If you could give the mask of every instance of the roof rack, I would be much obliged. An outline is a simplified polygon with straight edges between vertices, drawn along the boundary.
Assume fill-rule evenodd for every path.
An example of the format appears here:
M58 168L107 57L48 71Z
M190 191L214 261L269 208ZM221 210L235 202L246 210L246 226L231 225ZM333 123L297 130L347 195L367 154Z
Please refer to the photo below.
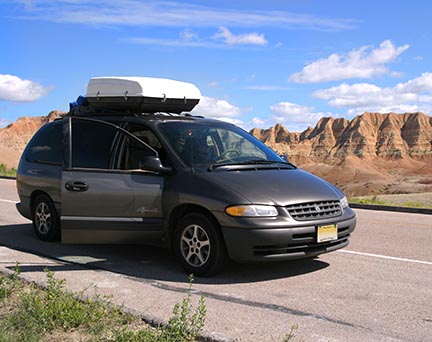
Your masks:
M88 106L98 110L102 110L137 113L154 113L159 112L176 113L189 112L197 105L201 98L201 94L198 88L194 84L167 79L144 77L96 77L90 79L88 84L86 97Z
M114 116L152 116L150 115L159 116L171 116L194 117L198 117L203 118L203 116L195 116L190 113L186 112L176 113L161 111L147 111L143 112L138 110L134 110L130 108L120 109L122 108L114 109L103 107L95 107L89 103L87 98L83 96L79 96L76 101L69 104L69 111L65 116L81 116L79 117L105 115Z

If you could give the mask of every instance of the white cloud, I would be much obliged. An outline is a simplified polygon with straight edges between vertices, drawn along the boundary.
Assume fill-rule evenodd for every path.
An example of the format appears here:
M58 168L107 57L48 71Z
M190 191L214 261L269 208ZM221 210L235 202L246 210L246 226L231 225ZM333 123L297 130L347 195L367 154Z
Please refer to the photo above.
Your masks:
M146 37L132 37L123 39L123 41L131 43L147 45L171 46L174 47L192 47L215 48L219 48L227 46L240 45L260 45L262 46L267 44L267 42L262 34L252 33L236 35L232 34L227 28L220 28L220 30L210 38L199 39L198 34L189 29L184 30L179 33L179 38L175 39L165 39Z
M316 112L314 107L303 106L301 105L289 102L281 102L271 106L270 107L272 114L269 121L273 124L279 123L283 124L290 130L294 130L296 131L304 129L308 126L315 126L319 119L325 116L325 114Z
M180 36L181 40L186 41L195 41L199 40L199 38L198 34L194 32L190 29L186 29L181 32L180 31Z
M310 113L314 111L313 107L304 106L296 104L289 102L280 102L276 104L271 106L270 107L271 111L276 115L282 117L299 122L303 122L303 117L301 117L307 113Z
M0 128L3 128L10 124L11 122L10 120L2 118L0 118Z
M278 115L290 115L288 116L294 115L296 116L305 112L313 111L312 107L303 106L296 104L288 102L281 102L274 105L270 106L270 108L272 112Z
M280 91L289 90L293 88L283 86L273 85L250 85L252 86L248 86L245 88L250 90L265 91Z
M164 39L145 37L131 37L123 39L124 43L125 42L136 44L149 45L168 46L173 47L198 47L215 48L219 47L219 46L210 42L190 39L190 40L179 38L181 39Z
M23 4L24 8L27 10L32 10L33 8L33 0L18 0L19 2Z
M241 114L240 108L236 106L231 104L227 101L210 97L202 96L202 97L199 103L193 110L191 113L194 115L200 115L209 118L211 118L229 122L239 125L243 122L238 118Z
M392 87L382 88L373 84L363 83L355 84L351 85L344 83L338 86L316 91L313 95L314 97L328 101L329 105L339 108L348 108L350 113L357 113L365 111L387 112L391 111L398 112L425 111L429 112L432 107L432 73L425 73L420 76L404 83L400 83Z
M264 118L255 117L252 119L252 123L253 127L257 127L262 128L263 126L263 125L267 124L267 120L263 119Z
M385 106L377 107L373 106L369 107L363 107L353 108L349 109L346 113L346 117L352 118L353 117L361 114L365 112L389 113L393 112L394 113L410 113L423 112L428 114L432 112L432 105L424 104L418 105L414 104L410 105L402 104L396 104L394 105Z
M253 33L249 33L236 35L231 32L225 27L220 27L218 32L212 37L217 40L222 40L225 44L232 45L258 45L263 46L267 45L267 41L263 34Z
M220 26L251 27L274 27L287 29L298 28L313 30L335 31L348 30L357 27L358 21L350 19L329 18L279 11L252 11L227 9L174 1L105 0L102 7L100 2L92 0L60 0L56 1L36 0L31 1L27 0L26 8L29 12L28 19L39 19L56 22L64 22L89 25L145 26L182 27L216 27Z
M326 58L318 60L304 67L302 71L292 74L289 78L290 81L300 83L309 83L326 82L354 78L370 78L377 75L391 73L385 65L395 60L398 56L409 48L409 44L397 47L389 40L384 40L377 49L370 46L364 46L358 49L353 50L344 55L333 54Z
M422 75L416 78L405 83L400 83L394 88L400 93L432 93L432 73L423 73Z
M16 102L32 102L37 100L48 93L50 89L45 87L38 83L30 80L23 80L16 76L12 75L4 74L0 74L0 100Z
M256 79L256 75L255 74L251 74L248 78L247 76L247 81L250 82L254 81Z

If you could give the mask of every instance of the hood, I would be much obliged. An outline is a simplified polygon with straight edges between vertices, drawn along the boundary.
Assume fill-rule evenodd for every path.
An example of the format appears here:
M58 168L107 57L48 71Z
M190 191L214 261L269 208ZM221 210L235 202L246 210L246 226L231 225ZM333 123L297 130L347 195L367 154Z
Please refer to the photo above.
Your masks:
M332 200L338 200L343 197L343 193L334 186L320 178L300 169L258 169L256 170L222 171L210 172L206 174L206 177L210 177L213 182L219 183L219 185L232 190L242 195L252 203L257 204L264 204L282 206L299 203Z

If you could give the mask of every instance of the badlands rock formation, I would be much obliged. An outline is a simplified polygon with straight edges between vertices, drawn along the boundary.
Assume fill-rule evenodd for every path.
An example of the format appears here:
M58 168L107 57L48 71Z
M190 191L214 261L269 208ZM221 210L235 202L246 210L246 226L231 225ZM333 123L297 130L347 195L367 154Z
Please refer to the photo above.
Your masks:
M315 128L309 128L301 133L291 133L283 126L279 124L268 129L253 128L250 133L264 142L279 153L287 153L294 162L312 161L330 163L343 161L350 156L355 156L362 159L379 158L395 160L406 158L411 158L417 160L428 161L432 160L432 117L419 113L394 114L364 113L350 121L342 118L335 119L331 117L323 118L318 122Z
M321 119L314 128L309 128L302 132L289 132L284 126L279 124L268 129L253 128L250 132L280 154L287 154L291 162L298 166L318 175L339 186L350 196L358 195L390 193L432 192L432 117L422 113L394 114L364 113L351 120L329 117ZM63 112L53 111L48 116L19 118L16 122L0 130L0 163L5 163L9 168L16 167L22 152L27 143L40 126L59 117Z
M309 128L301 133L291 133L283 126L279 124L268 129L254 129L249 132L281 154L287 154L292 162L305 169L319 175L342 188L350 195L358 195L376 193L426 192L432 190L432 117L423 113L389 114L371 113L364 113L350 121L342 118L322 118L313 129Z
M10 168L16 168L23 150L28 142L37 130L44 124L52 121L59 117L63 113L59 111L51 111L48 116L26 117L21 117L15 122L0 130L0 163L4 163Z

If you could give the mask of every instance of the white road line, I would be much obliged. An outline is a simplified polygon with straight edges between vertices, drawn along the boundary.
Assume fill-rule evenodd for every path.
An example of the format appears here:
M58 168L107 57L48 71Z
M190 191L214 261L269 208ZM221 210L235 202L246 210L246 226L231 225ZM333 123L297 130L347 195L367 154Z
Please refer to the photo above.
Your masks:
M8 200L4 199L0 199L0 202L13 203L15 204L19 202L17 201Z
M376 254L359 252L347 250L340 250L336 252L351 254L366 256L379 258L391 260L398 261L408 262L421 264L432 265L432 262L425 261L412 259L401 258L388 256Z

